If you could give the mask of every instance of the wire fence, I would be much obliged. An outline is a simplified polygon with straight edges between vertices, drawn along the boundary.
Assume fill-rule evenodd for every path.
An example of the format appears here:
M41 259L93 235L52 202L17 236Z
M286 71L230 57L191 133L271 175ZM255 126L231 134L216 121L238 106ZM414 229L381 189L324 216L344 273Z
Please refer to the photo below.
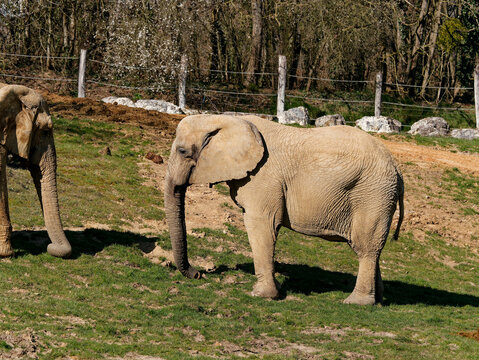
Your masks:
M280 99L277 93L273 93L262 90L254 92L240 90L241 88L231 90L227 89L207 87L190 86L185 85L185 89L192 97L202 95L202 105L213 95L223 95L227 97L246 98L261 98L273 100L278 96L278 102L286 99L299 99L305 102L338 104L364 106L378 106L378 96L374 99L335 98L318 96L313 92L303 94L301 90L284 92L284 98ZM132 84L116 83L101 79L84 79L84 88L88 84L103 87L130 90L144 91L156 93L181 91L177 84L169 83L160 78L152 85L136 86ZM456 111L473 112L475 108L460 106L440 106L428 104L420 104L386 101L379 100L379 107L387 111L407 109L413 111L423 111L427 110L440 111ZM253 72L200 68L188 70L185 66L185 79L188 73L191 77L199 72L216 73L224 76L261 77L269 76L275 79L272 84L277 82L279 87L281 80L281 71L276 72ZM292 74L283 74L284 79L294 79L311 82L328 82L332 84L372 85L377 84L374 80L337 79L296 75ZM426 86L412 84L383 82L383 85L389 88L404 89L408 88L426 90L447 90L457 92L467 92L475 89L472 87ZM155 72L163 70L159 67L151 67L112 63L94 59L88 59L88 63L108 68L123 69L134 72L138 71ZM64 77L27 76L16 74L0 73L0 77L10 79L31 80L72 83L78 82L81 76L79 72L79 79ZM15 54L0 52L0 57L26 58L46 60L50 59L61 60L78 60L82 61L81 57L71 56L54 56ZM140 77L136 72L132 75ZM233 105L238 106L238 100ZM177 96L185 96L184 93ZM476 120L479 128L479 120ZM146 79L142 79L144 84ZM81 85L79 82L79 90Z

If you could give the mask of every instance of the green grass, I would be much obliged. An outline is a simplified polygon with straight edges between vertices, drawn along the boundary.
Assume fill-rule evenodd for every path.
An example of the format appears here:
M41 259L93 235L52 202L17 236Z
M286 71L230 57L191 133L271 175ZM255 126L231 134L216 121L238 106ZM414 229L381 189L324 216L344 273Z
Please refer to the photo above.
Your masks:
M129 126L75 119L71 121L59 118L53 120L55 125L55 138L58 161L57 177L61 208L67 210L62 213L62 220L66 226L82 226L86 223L99 221L104 224L119 226L131 223L138 219L156 219L164 217L162 206L163 199L160 192L154 188L142 186L143 180L138 173L138 160L149 149L150 143L142 138L140 129ZM10 197L11 215L16 225L21 227L38 226L43 222L40 208L28 170L8 170L9 176L15 178L8 180ZM107 146L111 149L111 156L103 155L99 152ZM135 150L140 143L143 149ZM30 206L33 202L36 206Z
M355 255L346 244L329 242L281 229L277 244L276 259L277 277L282 286L280 301L271 301L250 296L255 277L246 232L227 224L227 232L205 228L195 231L205 233L202 237L189 236L189 259L210 259L216 266L201 280L188 280L173 268L154 264L142 255L157 243L166 250L172 248L167 233L140 234L121 230L121 226L147 219L162 219L162 194L156 189L142 185L137 165L144 153L152 147L139 129L92 121L55 119L58 156L59 192L63 221L68 226L80 226L91 222L108 225L108 229L71 230L66 232L74 249L71 260L52 258L45 252L48 239L46 232L35 228L43 223L31 181L23 170L9 170L11 215L15 230L12 241L16 252L16 258L0 260L0 291L3 295L0 316L0 357L14 351L21 343L11 344L2 337L6 332L20 336L26 332L35 334L36 355L41 359L76 357L80 359L122 358L130 354L176 359L246 358L287 359L307 358L338 359L365 356L380 359L475 359L479 350L479 342L457 335L462 331L472 331L478 328L479 285L477 275L479 257L470 248L453 246L436 233L429 233L421 243L410 233L402 233L398 242L387 242L381 258L382 275L385 283L385 301L383 306L364 307L341 304L354 287L358 263ZM444 173L444 191L458 198L464 209L476 204L478 180L453 170ZM99 155L99 150L106 146L111 148L112 156Z

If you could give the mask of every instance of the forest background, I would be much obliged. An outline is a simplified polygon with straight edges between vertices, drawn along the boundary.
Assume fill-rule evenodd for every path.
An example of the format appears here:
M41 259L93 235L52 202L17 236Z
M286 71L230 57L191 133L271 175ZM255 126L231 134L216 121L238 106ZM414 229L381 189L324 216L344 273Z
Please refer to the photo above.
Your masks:
M373 82L377 72L382 71L387 90L400 97L433 103L448 102L473 103L473 92L463 90L473 86L473 71L478 61L479 45L479 0L292 0L77 0L1 0L0 5L0 51L5 54L18 54L43 56L40 60L23 57L0 57L2 70L39 68L73 76L77 73L77 59L66 61L55 57L78 57L81 48L88 50L88 58L100 62L91 64L87 71L98 80L119 80L130 85L146 84L159 86L176 82L182 54L187 54L189 61L189 80L205 83L225 83L250 90L276 88L277 74L278 55L286 55L288 65L288 90L301 89L307 92L333 89L349 90L350 83L321 81L327 79L365 81L363 87L372 86L367 81ZM111 68L103 63L118 65ZM394 84L408 84L408 88Z

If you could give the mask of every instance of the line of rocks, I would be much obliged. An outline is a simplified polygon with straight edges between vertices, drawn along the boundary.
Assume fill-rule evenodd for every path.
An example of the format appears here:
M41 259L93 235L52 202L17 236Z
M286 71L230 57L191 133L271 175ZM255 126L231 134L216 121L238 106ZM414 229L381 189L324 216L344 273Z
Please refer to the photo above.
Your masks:
M442 117L427 117L414 123L408 133L413 135L430 136L450 136L455 138L466 139L470 140L479 138L479 129L451 129L448 123ZM399 133L403 126L400 121L389 117L381 116L366 116L359 119L355 122L355 126L369 132L384 133ZM283 117L279 119L282 124L292 124L296 123L305 126L309 124L310 120L309 114L306 108L301 106L285 111ZM314 120L315 127L343 125L347 125L343 116L339 114L320 116Z
M450 136L455 138L466 139L470 140L479 138L479 129L451 129L448 123L442 117L429 117L420 120L414 123L408 133L413 135L432 136ZM128 98L111 96L102 99L103 102L158 111L170 114L186 114L188 115L200 113L196 110L182 109L172 103L162 100L139 100L135 102ZM369 132L384 133L399 133L402 127L401 122L392 118L383 116L365 116L355 121L355 126ZM298 124L306 127L310 122L310 117L307 108L300 106L285 111L283 116L278 121L283 124ZM339 114L320 116L313 121L316 127L347 125L343 116Z

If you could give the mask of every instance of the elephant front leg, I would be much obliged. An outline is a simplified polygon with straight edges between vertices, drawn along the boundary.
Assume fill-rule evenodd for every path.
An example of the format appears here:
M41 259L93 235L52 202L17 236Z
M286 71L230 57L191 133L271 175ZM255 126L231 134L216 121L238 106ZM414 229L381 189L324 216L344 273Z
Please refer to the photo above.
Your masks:
M8 203L6 169L7 153L6 149L2 146L0 146L0 257L5 257L12 256L14 252L13 251L10 240L12 231L9 214Z
M276 237L276 233L273 226L270 225L267 218L259 218L251 216L246 213L244 219L249 240L253 255L255 273L257 280L253 288L252 295L267 298L277 298L279 294L274 276L274 250Z

